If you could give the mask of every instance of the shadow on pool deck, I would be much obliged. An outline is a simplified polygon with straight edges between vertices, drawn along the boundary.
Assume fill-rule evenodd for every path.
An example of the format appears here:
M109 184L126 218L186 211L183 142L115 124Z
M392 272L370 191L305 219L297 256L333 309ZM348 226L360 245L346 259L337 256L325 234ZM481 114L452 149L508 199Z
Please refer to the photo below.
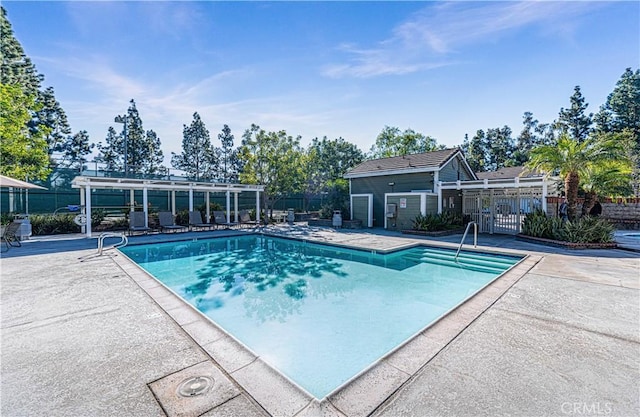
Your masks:
M109 256L96 257L96 240L77 236L69 238L34 238L2 255L1 378L1 416L84 416L139 415L266 416L266 412L248 392L214 367L205 347L219 343L200 326L199 316L186 310L173 318L164 312L177 308L169 295L155 302L146 292L160 293L162 288L134 281L132 272ZM513 237L480 235L479 245L489 248L504 248L523 254L537 253L542 259L477 318L444 345L432 359L381 404L363 414L361 404L341 402L339 398L322 404L312 403L297 411L272 415L383 416L476 415L548 415L587 414L594 409L611 416L639 415L640 363L640 291L640 258L637 253L619 250L594 250L574 251L517 241ZM415 238L381 230L363 232L281 225L267 228L270 233L345 245L388 249L414 242L435 242L455 248L462 235L435 238ZM204 405L188 398L167 406L156 398L168 376L178 381L192 372L206 373L220 383ZM245 231L196 232L131 237L131 244L170 239L216 237ZM293 399L281 398L280 405L290 411Z

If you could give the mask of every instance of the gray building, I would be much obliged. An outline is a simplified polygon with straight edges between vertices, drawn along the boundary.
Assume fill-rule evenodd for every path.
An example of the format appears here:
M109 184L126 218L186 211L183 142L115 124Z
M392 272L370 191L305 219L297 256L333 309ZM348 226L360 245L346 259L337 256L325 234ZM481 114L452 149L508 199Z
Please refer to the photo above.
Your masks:
M444 182L478 180L459 148L455 148L423 153L365 161L347 172L344 177L350 181L351 209L351 218L361 220L364 227L383 227L393 230L411 229L413 221L418 214L440 213L447 210L462 212L462 194L453 190L438 190L438 184Z

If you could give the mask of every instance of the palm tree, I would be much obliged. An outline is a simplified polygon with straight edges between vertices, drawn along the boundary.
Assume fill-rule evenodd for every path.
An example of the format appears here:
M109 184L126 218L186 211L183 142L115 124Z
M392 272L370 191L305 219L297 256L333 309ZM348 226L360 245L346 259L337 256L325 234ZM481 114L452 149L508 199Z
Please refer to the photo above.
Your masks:
M585 194L584 202L582 208L582 216L587 215L597 200L599 195L630 195L632 192L630 179L632 172L630 164L624 163L617 161L609 161L602 164L589 167L581 178L581 184Z
M571 138L566 134L562 134L555 145L547 145L534 148L530 154L530 159L526 165L530 169L548 173L557 173L564 178L564 182L568 208L568 216L571 221L576 217L578 193L581 178L586 177L597 167L605 166L614 162L626 163L626 159L624 142L613 135L593 136L581 142Z

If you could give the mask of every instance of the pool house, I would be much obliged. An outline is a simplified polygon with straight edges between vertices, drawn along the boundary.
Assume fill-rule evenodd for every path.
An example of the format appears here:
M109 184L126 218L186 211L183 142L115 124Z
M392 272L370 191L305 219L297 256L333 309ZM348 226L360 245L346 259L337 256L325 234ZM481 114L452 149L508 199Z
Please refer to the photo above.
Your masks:
M555 191L555 181L536 173L527 173L523 167L509 167L492 172L474 173L459 147L437 151L365 161L345 174L350 183L351 216L353 220L360 220L365 227L381 227L396 231L411 229L416 216L452 211L465 215L478 224L480 233L498 233L515 234L520 232L522 221L526 214L538 208L547 211L547 198L550 190Z

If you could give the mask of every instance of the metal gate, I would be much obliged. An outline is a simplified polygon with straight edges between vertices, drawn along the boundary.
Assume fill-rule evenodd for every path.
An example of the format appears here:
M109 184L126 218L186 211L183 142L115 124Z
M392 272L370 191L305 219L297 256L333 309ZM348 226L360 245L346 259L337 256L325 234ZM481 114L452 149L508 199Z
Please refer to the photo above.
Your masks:
M471 220L477 222L481 233L516 234L520 232L522 222L526 214L542 207L542 187L532 187L530 188L510 188L483 190L463 190L463 214L470 216Z

